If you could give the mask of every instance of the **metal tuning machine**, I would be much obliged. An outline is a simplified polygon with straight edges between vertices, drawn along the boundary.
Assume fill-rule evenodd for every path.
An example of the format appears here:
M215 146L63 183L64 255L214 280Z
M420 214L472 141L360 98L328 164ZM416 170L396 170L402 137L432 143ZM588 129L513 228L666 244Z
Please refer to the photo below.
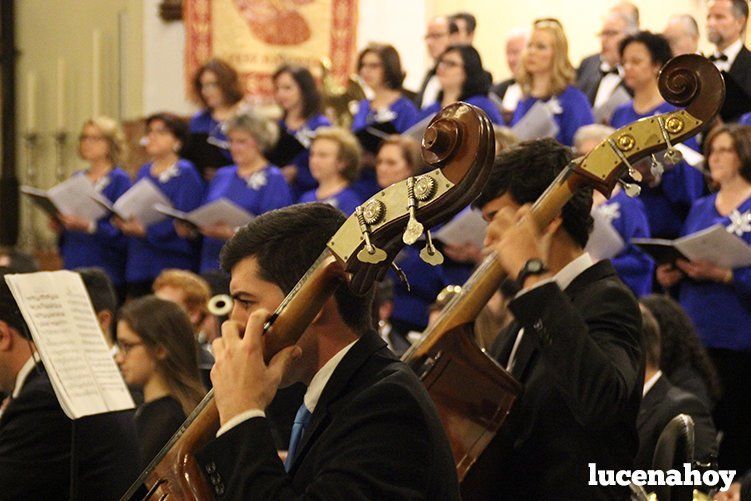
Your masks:
M408 202L409 220L402 238L403 242L408 245L411 245L415 243L423 233L424 229L423 225L417 221L416 215L417 203L417 199L415 193L415 186L416 182L414 176L407 179Z
M612 139L608 139L608 143L619 158L628 168L628 176L638 183L642 180L642 176L640 172L633 167L623 153L623 151L629 151L635 146L635 139L626 133L618 138L618 143ZM622 187L627 195L632 198L638 196L642 190L639 185L619 179L618 182Z
M361 233L365 242L365 247L358 252L357 256L360 261L365 263L376 264L384 261L387 257L386 252L372 244L370 237L370 232L369 225L375 225L383 219L385 208L383 203L377 200L373 200L366 204L364 210L362 206L356 207L356 215Z
M667 148L663 158L666 164L671 165L675 165L683 159L683 156L681 152L671 144L670 138L670 134L676 134L682 131L684 127L684 123L679 117L673 116L666 120L661 116L658 115L657 118L660 129Z
M427 231L426 234L427 238L427 242L425 247L420 251L419 255L422 260L428 264L435 266L442 264L444 261L444 257L440 251L435 247L432 241L432 237L430 231Z

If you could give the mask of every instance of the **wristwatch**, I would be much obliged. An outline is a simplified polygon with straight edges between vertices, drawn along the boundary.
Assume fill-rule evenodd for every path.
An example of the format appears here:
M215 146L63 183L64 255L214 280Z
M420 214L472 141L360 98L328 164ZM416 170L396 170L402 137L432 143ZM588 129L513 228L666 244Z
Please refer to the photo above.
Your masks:
M542 259L534 258L527 261L518 274L516 282L520 289L523 289L525 281L529 276L545 274L548 270Z

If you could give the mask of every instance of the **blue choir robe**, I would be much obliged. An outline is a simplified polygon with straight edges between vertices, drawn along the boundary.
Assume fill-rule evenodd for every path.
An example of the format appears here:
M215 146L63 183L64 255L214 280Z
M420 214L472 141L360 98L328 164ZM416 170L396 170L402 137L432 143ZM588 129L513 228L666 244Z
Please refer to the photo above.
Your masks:
M192 162L204 178L207 170L214 170L232 163L228 140L221 122L216 121L211 115L211 111L207 109L195 114L189 122L188 131L188 139L181 153L184 158Z
M361 205L362 201L358 194L350 188L345 188L330 197L323 198L319 198L315 190L309 191L301 196L299 200L300 203L313 202L320 202L327 203L339 209L348 216L354 213L357 206Z
M181 238L177 235L172 219L168 218L147 227L145 237L128 237L128 254L126 270L126 282L131 283L150 281L157 277L162 270L172 268L196 271L198 267L198 243ZM136 182L147 178L168 198L175 209L185 212L190 212L199 206L203 197L204 184L193 164L185 159L180 159L174 166L157 176L151 174L152 162L145 164L139 171L136 177Z
M630 198L624 191L619 192L594 210L600 211L621 237L626 245L611 261L617 273L621 279L634 293L638 297L651 293L654 264L652 259L644 252L629 242L634 238L650 238L649 225L643 203L637 198Z
M294 165L297 169L296 177L290 185L294 201L298 199L303 193L315 189L318 184L310 172L309 165L309 150L316 129L331 125L330 121L322 114L317 114L309 118L299 129L290 129L282 119L278 123L280 130L280 139L276 147L266 154L266 158L273 164L281 166ZM289 148L288 143L285 139L292 141L293 147Z
M239 176L237 166L233 165L219 169L208 187L204 204L223 198L227 199L256 216L269 211L287 206L293 203L291 192L288 185L281 172L276 166L269 165L245 178ZM219 258L220 253L225 241L204 236L202 245L200 271L203 273L220 269Z
M366 99L359 102L357 112L353 118L351 129L358 139L363 149L367 152L376 155L382 141L381 134L400 134L404 132L417 122L419 113L413 102L404 96L401 96L386 109L377 110L372 108L372 102ZM376 181L375 170L366 165L360 172L359 179L353 183L351 187L361 199L365 200L381 190ZM380 131L376 136L368 132L371 128Z
M110 222L109 214L96 221L96 228L94 233L64 231L60 240L60 251L64 267L68 269L74 269L82 267L100 267L105 271L117 288L125 284L126 244L126 237L115 227ZM131 184L130 176L122 168L116 167L94 185L95 189L113 203L130 188ZM85 175L85 171L79 171L72 175Z
M742 125L751 125L751 112L750 112L741 116L738 123Z
M741 267L733 269L733 282L728 285L710 281L695 281L686 277L678 284L679 302L691 318L704 345L711 348L719 348L740 351L751 351L751 281L751 267ZM751 245L751 197L746 200L728 216L721 216L715 206L717 194L713 194L695 201L682 230L682 235L689 235L717 224L725 226L728 231L743 239L747 244Z
M572 146L575 134L580 127L594 123L594 116L586 95L572 85L568 85L562 93L545 101L552 104L553 117L560 130L555 139L563 145ZM539 99L528 95L520 101L515 111L510 124L512 126L519 122ZM558 104L550 103L554 98Z
M497 105L485 95L476 95L460 100L462 101L475 106L481 109L485 112L492 123L498 125L503 125L504 121ZM419 121L436 114L441 110L441 102L434 102L434 103L422 109L417 120Z
M389 276L393 283L393 306L392 319L412 330L423 331L427 325L430 305L436 301L437 296L443 288L449 284L441 266L432 266L424 262L419 256L420 249L410 246L405 246L394 261L405 274L409 282L411 290L409 291L393 270L389 268ZM423 241L415 245L425 245Z
M704 176L699 170L689 165L684 160L673 166L665 166L665 171L659 184L653 187L643 183L640 197L646 210L652 237L673 239L678 237L682 225L693 202L702 196L705 192ZM636 113L631 102L616 109L611 120L611 125L617 129L643 118L675 111L676 107L668 103L663 103L646 113L642 114ZM693 137L683 143L696 151L700 150Z

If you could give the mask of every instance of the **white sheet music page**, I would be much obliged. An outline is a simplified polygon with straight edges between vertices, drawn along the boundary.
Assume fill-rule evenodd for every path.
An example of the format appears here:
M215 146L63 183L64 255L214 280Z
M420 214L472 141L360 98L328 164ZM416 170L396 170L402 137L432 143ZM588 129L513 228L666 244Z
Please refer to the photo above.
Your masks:
M224 197L197 208L188 214L188 219L199 227L208 227L218 224L223 223L235 228L243 226L252 220L254 216L250 213Z
M84 175L74 175L67 180L53 187L47 191L47 195L59 210L63 214L71 215L85 219L89 221L96 221L107 214L107 211L92 199L97 193L92 184Z
M145 227L164 220L166 216L155 209L154 206L158 204L171 207L172 203L170 201L153 182L145 178L139 181L135 184L115 202L114 207L117 214L121 214L129 217L134 217Z
M5 275L6 280L29 328L33 339L62 408L68 417L75 419L89 415L134 408L134 403L106 344L84 285L79 275L72 271L63 271Z

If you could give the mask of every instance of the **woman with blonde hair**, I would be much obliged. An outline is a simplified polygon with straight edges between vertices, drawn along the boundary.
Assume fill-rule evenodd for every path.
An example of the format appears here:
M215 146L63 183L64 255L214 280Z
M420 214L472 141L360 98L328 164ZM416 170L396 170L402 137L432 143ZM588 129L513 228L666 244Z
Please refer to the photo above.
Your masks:
M543 103L552 116L558 128L556 139L564 145L572 146L575 133L580 127L594 122L594 117L587 97L580 91L574 87L575 71L569 59L567 38L559 21L552 19L537 20L533 25L533 30L523 55L518 80L524 95L514 114L510 126L520 122L537 102Z
M118 351L115 358L125 381L129 386L143 391L144 403L136 410L135 419L144 464L148 464L166 443L204 396L205 390L200 381L198 366L198 347L189 318L178 304L149 295L130 302L121 309L117 330L117 343Z
M84 267L100 267L106 272L119 292L120 297L124 297L126 251L126 240L122 233L110 223L109 218L105 216L95 221L88 220L65 214L60 214L57 219L51 220L51 227L60 234L60 251L65 269L74 269ZM80 157L88 163L88 167L73 174L73 176L84 176L93 186L95 190L112 202L128 190L131 184L130 177L119 165L125 153L125 136L119 122L104 116L89 119L83 124L79 138L78 152Z
M313 176L319 184L318 188L307 192L302 195L299 202L324 202L338 208L348 216L363 202L359 195L351 188L351 184L358 179L360 168L362 152L356 137L347 130L339 127L323 127L318 129L311 145L310 160L310 169Z
M276 143L279 135L278 125L256 111L246 110L227 120L226 127L231 152L234 164L218 170L209 185L203 203L209 203L224 198L232 202L256 216L268 211L291 205L293 201L291 191L280 169L269 162L264 153ZM211 227L198 228L203 237L200 269L201 273L219 270L219 254L224 242L234 235L235 229L226 224L219 224Z

